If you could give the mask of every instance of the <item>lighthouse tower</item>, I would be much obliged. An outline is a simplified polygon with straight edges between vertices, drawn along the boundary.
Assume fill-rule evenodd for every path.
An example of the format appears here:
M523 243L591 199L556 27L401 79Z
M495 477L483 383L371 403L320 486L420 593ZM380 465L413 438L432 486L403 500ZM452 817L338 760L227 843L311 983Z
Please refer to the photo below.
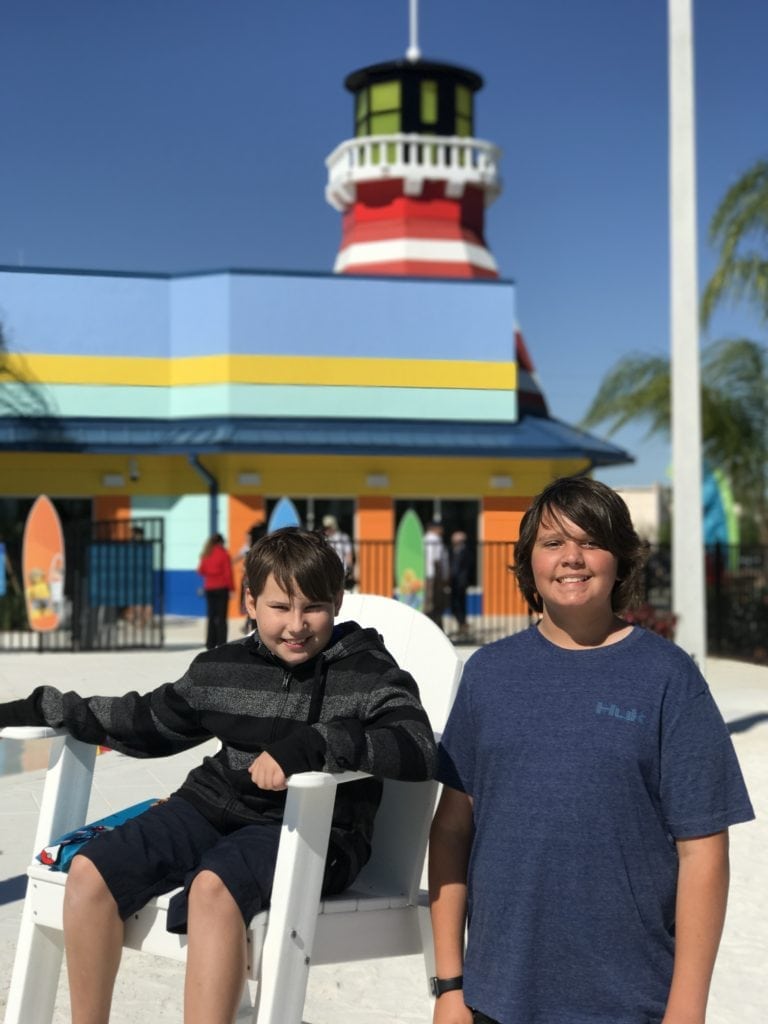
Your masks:
M421 60L412 46L406 59L369 66L349 74L344 84L354 97L353 137L341 143L326 160L328 170L327 201L343 214L342 240L334 268L337 273L480 278L497 278L497 265L484 240L484 209L500 194L499 151L492 143L474 138L474 99L484 82L474 71L447 64Z
M334 268L336 273L497 279L498 267L484 237L484 211L502 191L499 169L500 150L492 143L474 137L475 96L484 83L479 74L458 66L421 60L412 25L411 44L404 59L365 67L348 75L344 84L354 97L354 136L338 145L326 160L328 175L326 199L343 214L342 240ZM518 413L548 417L547 405L520 330L514 326L512 349L518 370Z

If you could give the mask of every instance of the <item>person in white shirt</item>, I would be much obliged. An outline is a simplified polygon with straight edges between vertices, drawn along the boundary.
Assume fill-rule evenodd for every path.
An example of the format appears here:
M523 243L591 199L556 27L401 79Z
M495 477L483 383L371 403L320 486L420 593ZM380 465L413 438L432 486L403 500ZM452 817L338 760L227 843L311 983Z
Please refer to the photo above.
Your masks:
M450 578L448 556L443 540L443 525L439 522L434 520L429 522L424 537L425 563L425 596L424 613L443 629L443 614L446 608L447 590Z
M345 570L345 589L350 589L354 583L354 550L352 542L348 534L340 530L337 518L332 515L325 515L322 520L323 532L329 545L335 550L341 560Z

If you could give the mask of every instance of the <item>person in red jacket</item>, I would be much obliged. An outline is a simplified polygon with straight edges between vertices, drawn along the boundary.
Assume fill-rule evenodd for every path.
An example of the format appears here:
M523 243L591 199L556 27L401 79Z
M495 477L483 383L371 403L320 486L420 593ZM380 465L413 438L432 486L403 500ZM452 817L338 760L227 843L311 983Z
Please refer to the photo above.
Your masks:
M234 587L231 558L224 545L224 538L218 533L211 536L204 546L197 571L202 576L207 608L207 625L206 646L209 650L227 642L227 611L229 596Z

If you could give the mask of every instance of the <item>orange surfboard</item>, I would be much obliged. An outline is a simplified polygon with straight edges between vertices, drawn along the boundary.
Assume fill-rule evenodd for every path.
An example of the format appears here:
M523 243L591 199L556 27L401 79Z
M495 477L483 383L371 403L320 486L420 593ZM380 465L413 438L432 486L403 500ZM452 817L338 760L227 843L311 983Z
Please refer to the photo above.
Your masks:
M65 560L64 537L59 517L53 504L48 497L41 495L33 504L25 524L22 549L22 572L28 622L31 629L40 632L48 632L56 629L62 620L63 610Z

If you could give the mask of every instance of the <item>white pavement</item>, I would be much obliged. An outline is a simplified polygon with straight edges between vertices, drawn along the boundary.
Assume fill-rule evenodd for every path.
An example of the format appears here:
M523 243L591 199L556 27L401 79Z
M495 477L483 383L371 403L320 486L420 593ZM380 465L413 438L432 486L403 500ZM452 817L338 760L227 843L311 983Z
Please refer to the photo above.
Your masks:
M711 658L707 671L710 685L730 725L758 819L731 830L732 883L729 913L713 984L708 1024L765 1024L768 1014L768 823L768 668ZM46 683L83 693L118 694L134 689L142 691L179 677L202 645L205 625L201 620L182 620L168 625L166 647L160 651L69 653L4 652L0 657L0 701L26 696L34 686ZM429 1024L429 1006L421 957L406 957L390 960L363 962L342 967L312 968L305 1012L305 1024ZM4 1010L24 890L24 871L30 855L44 770L31 766L46 763L45 742L39 741L22 751L19 745L1 741L0 774L0 1012ZM112 1024L181 1024L183 967L127 952L123 962L113 1003ZM170 759L134 760L112 752L99 757L89 818L95 818L149 796L167 794L202 755L199 749ZM63 972L54 1024L68 1022L66 982Z

